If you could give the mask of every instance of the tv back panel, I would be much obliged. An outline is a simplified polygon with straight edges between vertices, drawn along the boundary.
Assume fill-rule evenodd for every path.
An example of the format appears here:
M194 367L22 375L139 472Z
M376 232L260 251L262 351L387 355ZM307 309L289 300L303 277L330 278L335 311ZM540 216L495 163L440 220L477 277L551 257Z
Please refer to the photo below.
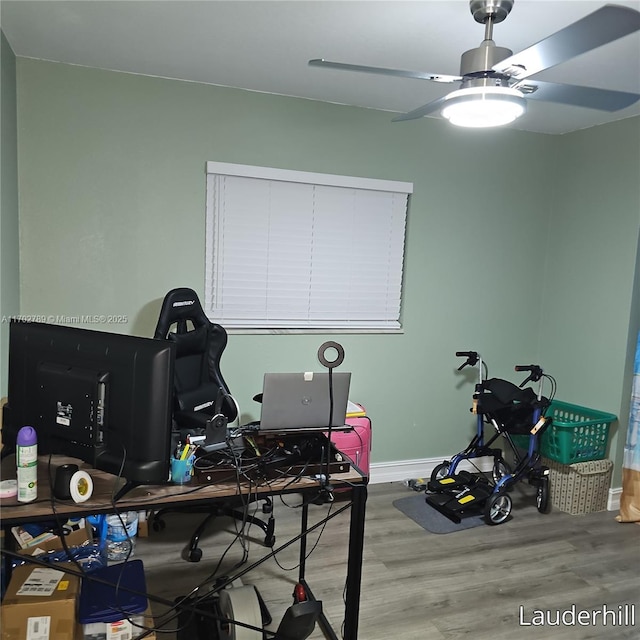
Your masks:
M166 341L59 325L12 321L10 328L9 353L8 402L3 411L3 456L15 450L17 433L22 426L29 425L36 429L40 454L61 454L81 459L94 467L125 478L130 484L157 484L167 482L169 473L175 344Z

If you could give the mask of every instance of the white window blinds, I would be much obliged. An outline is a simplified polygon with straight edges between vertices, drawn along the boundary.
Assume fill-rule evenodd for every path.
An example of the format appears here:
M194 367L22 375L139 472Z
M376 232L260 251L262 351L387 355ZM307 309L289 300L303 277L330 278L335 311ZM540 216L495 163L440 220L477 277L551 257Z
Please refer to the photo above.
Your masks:
M207 174L205 309L210 318L228 328L358 329L391 330L400 328L400 318L404 241L408 197L413 185L406 183L208 162Z

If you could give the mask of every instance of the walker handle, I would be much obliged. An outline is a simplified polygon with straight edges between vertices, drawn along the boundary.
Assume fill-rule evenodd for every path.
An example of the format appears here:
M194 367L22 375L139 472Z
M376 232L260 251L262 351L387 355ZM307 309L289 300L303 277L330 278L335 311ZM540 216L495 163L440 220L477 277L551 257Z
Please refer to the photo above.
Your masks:
M458 371L463 369L466 366L475 366L479 359L479 354L474 351L459 351L454 354L458 357L466 357L467 359L459 368L458 366Z
M532 365L516 365L514 369L517 372L526 371L530 372L529 376L518 386L522 387L531 381L535 382L541 379L543 372L542 368L538 365Z

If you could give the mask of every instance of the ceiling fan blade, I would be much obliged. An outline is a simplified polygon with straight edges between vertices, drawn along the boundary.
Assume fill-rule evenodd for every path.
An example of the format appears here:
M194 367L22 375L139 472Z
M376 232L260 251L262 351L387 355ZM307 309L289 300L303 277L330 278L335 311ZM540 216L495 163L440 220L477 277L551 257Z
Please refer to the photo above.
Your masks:
M605 6L526 49L507 58L492 67L496 71L507 74L516 79L523 79L608 43L632 33L640 29L640 12L630 8L616 5L605 5Z
M391 122L396 122L417 119L439 110L447 100L447 96L444 96L409 112L396 117Z
M450 83L462 80L461 76L453 76L406 70L358 65L328 61L324 59L312 59L307 63L311 66L349 71L363 72L375 74L429 80L444 83Z
M514 88L518 89L524 93L526 97L544 101L566 104L611 112L619 110L629 106L640 100L639 94L588 87L561 84L534 80L516 84Z

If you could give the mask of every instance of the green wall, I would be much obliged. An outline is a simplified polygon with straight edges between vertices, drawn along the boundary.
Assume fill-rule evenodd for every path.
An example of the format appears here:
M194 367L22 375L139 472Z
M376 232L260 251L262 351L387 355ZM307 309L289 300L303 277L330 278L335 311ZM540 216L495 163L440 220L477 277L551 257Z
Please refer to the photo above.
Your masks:
M8 331L7 317L19 314L19 236L16 115L16 58L3 33L0 33L0 205L0 399L6 395L7 373Z
M540 359L558 379L560 396L565 401L614 413L621 418L610 434L610 457L616 461L616 470L620 470L630 407L631 375L638 328L638 294L634 286L634 277L640 283L637 273L638 243L640 224L640 129L638 117L579 132L561 138L557 151L561 171L555 187L554 212L550 222L541 334ZM619 484L621 476L616 472L613 485Z
M347 352L343 369L353 371L352 399L365 404L374 421L373 461L380 462L448 456L467 444L473 427L469 410L474 377L456 373L455 350L476 349L488 360L491 375L513 378L513 364L538 361L559 377L560 392L597 386L597 407L617 412L627 346L617 336L626 319L606 313L598 324L565 320L583 337L579 340L557 321L549 330L547 296L557 299L556 283L570 279L572 267L544 260L559 241L557 227L565 233L586 205L571 193L597 172L599 181L617 182L606 208L617 230L608 234L610 244L622 239L626 247L609 260L596 259L603 271L596 281L581 262L575 286L585 297L601 286L609 303L628 307L635 251L627 244L638 235L637 205L632 215L637 181L617 172L614 160L624 146L632 152L637 119L613 125L618 147L599 149L609 127L561 137L514 131L462 131L434 119L392 124L388 113L244 91L22 59L18 59L18 122L21 253L21 313L57 317L91 314L125 314L129 323L85 327L152 336L162 296L173 286L191 286L202 295L204 251L205 162L211 160L414 182L407 235L402 335L231 335L222 368L246 420L257 417L259 407L250 398L260 389L263 372L317 369L316 350L325 339L339 339ZM593 371L566 367L584 343L605 342L615 333L614 354L600 345ZM595 244L606 222L597 225L590 200L587 223L579 228ZM552 349L542 345L554 344L566 353L565 361Z

